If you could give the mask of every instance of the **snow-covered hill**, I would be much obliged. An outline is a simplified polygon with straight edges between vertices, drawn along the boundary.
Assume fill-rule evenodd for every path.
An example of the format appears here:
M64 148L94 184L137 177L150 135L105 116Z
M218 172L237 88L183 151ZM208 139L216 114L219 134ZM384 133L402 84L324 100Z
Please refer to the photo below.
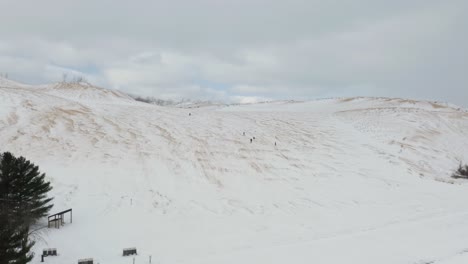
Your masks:
M468 162L468 112L451 105L398 99L376 98L333 99L302 102L283 101L258 104L204 107L188 109L161 107L134 101L119 93L99 88L78 86L62 87L37 87L7 84L0 86L0 150L26 156L40 166L54 186L55 205L53 212L73 208L73 222L60 229L41 229L35 249L36 257L32 263L39 263L41 248L56 247L60 256L46 258L46 263L76 263L79 258L93 257L96 263L132 263L132 257L121 257L123 247L137 247L139 253L135 263L147 263L151 254L153 263L442 263L468 263L468 185L461 180L451 180L450 174L460 161Z
M124 101L135 101L130 96L124 93L118 91L106 89L94 86L87 82L71 83L60 82L53 85L44 88L43 92L60 97L77 101L94 102L102 102L104 103Z

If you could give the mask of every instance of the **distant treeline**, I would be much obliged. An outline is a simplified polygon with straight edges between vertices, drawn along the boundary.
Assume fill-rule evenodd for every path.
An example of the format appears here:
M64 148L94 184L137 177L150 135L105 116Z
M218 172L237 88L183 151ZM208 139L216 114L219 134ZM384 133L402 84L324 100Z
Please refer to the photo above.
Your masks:
M195 100L189 99L173 100L169 100L171 99L165 100L149 96L144 97L142 96L131 94L127 94L131 96L134 100L146 103L151 104L162 106L183 106L183 105L192 103L197 104L210 104L213 102L209 101Z

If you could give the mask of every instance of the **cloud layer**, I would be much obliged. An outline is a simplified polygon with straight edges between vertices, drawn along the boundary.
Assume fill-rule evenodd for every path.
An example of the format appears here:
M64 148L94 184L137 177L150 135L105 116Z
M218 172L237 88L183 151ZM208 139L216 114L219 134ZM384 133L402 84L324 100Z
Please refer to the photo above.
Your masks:
M60 1L45 0L28 2L5 0L0 2L0 24L0 72L8 72L11 78L31 83L41 83L61 80L63 74L80 75L99 85L134 93L168 99L189 98L232 101L246 101L270 99L304 99L335 96L391 96L448 101L468 107L468 2L463 0L438 1L434 0L394 1L372 0L314 1L276 1L248 0L226 1L217 0L171 1Z

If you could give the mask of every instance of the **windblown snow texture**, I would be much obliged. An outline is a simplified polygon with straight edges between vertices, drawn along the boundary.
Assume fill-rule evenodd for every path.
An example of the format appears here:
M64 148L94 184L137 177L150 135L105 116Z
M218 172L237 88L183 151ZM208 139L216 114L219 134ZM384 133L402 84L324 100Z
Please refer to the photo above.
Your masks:
M60 84L29 86L2 79L0 83L0 149L24 156L36 163L52 183L55 206L51 213L73 207L73 221L58 229L39 229L33 263L39 263L42 248L57 248L59 256L44 259L49 264L76 263L78 259L93 257L95 262L117 264L132 263L132 257L122 257L122 248L137 247L136 263L147 263L151 254L153 263L305 263L353 263L408 264L435 263L439 264L468 263L468 184L449 177L460 161L468 162L468 112L448 104L381 98L356 98L320 100L304 102L285 101L245 105L205 105L191 108L161 107L134 101L125 94L84 84Z

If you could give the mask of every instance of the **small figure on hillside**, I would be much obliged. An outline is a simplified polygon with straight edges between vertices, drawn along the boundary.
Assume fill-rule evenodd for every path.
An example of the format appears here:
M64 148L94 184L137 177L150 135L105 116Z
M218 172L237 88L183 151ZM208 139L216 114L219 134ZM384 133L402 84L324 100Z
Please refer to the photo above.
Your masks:
M191 116L191 113L189 113L189 116Z
M252 143L252 138L250 138L250 143Z
M275 140L275 144L274 142L275 146L277 145Z

